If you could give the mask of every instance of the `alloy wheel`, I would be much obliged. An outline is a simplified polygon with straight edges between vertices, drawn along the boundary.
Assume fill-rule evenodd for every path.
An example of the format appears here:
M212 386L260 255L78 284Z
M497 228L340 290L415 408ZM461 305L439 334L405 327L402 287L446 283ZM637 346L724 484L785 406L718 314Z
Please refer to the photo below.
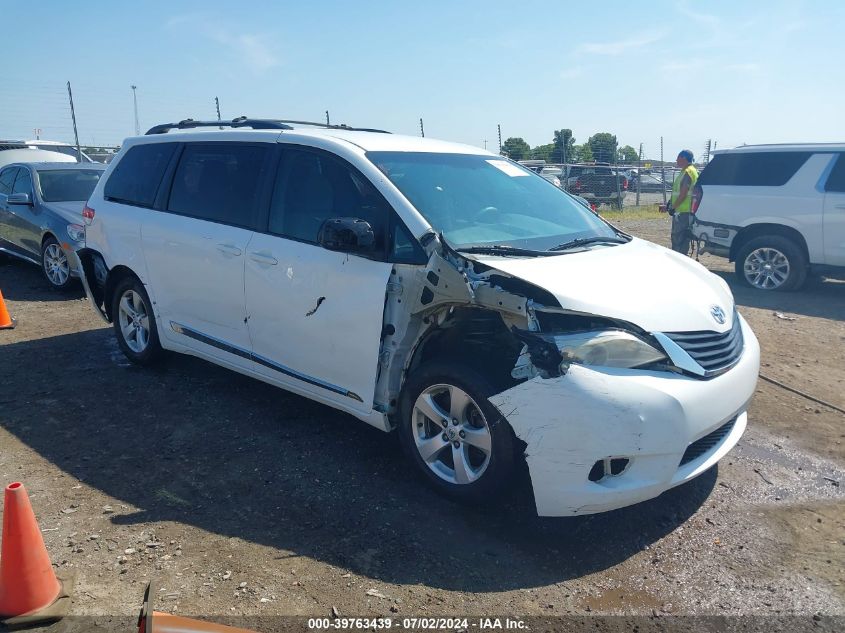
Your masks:
M67 257L60 245L56 243L51 243L44 249L43 264L44 271L50 282L56 286L63 286L67 282L69 275L69 266Z
M122 294L119 304L118 315L120 330L127 345L132 351L139 354L143 352L149 343L150 335L150 322L146 306L141 295L130 289Z
M762 247L754 250L746 257L743 270L746 280L754 287L765 290L775 290L784 284L790 275L790 263L787 257L779 250L769 247Z
M484 474L490 463L492 452L492 438L488 422L477 403L463 390L453 385L439 384L426 388L418 397L412 410L413 438L417 451L424 462L440 479L452 484L465 485L476 481Z

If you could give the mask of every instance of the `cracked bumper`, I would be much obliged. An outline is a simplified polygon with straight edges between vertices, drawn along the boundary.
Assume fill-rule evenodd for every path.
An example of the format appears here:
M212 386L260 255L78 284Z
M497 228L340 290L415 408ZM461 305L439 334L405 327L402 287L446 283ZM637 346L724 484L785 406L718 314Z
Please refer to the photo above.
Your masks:
M526 455L539 516L567 516L603 512L650 499L705 472L722 458L739 440L747 424L746 409L756 387L759 370L759 344L746 322L741 320L745 345L741 359L730 371L707 381L669 373L589 367L572 365L567 375L552 379L533 378L489 399L510 422L515 434L527 444ZM711 448L681 467L680 463L688 446L736 417L732 430ZM593 482L587 476L596 461L608 457L623 457L631 460L624 473Z

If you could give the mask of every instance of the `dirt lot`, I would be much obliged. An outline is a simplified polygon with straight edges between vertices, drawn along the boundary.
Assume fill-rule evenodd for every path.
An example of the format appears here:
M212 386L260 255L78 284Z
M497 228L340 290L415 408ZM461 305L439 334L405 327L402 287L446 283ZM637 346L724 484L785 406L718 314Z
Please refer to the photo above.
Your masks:
M674 615L798 615L818 631L837 624L828 617L845 615L845 415L762 381L751 408L749 429L738 447L717 467L696 480L645 504L603 515L551 520L535 518L524 479L505 506L495 510L463 509L427 490L402 458L395 439L328 408L192 358L172 356L156 371L129 366L119 351L112 334L78 292L62 295L51 292L35 267L3 259L0 265L0 287L19 327L0 333L0 481L26 483L51 556L59 570L75 572L74 615L136 615L147 580L158 581L157 608L186 615L332 615L392 616L640 614L664 620ZM800 293L763 295L736 285L726 261L702 256L703 263L729 280L740 306L762 343L764 374L845 409L845 282L815 279ZM667 220L618 223L635 234L664 244L670 231Z

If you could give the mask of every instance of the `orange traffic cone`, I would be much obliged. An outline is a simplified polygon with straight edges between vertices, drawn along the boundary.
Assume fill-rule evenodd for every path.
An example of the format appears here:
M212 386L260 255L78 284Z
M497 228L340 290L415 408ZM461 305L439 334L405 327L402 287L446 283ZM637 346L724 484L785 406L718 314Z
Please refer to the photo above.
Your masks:
M68 581L60 582L54 572L26 491L22 483L15 482L5 488L2 542L0 546L0 618L5 625L12 626L60 619L66 612L70 602Z
M144 600L138 621L138 633L257 633L254 631L231 627L215 623L154 611L152 607L152 603L154 596L154 584L149 582L145 591Z
M12 319L6 307L3 299L2 292L0 292L0 329L11 329L15 327L16 321Z

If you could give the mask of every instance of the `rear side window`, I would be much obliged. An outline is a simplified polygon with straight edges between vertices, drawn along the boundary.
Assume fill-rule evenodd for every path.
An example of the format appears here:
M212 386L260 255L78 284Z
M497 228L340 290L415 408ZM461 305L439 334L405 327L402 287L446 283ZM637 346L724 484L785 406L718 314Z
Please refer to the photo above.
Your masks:
M837 161L832 170L825 185L825 191L832 192L845 192L845 154L839 154Z
M113 170L104 187L104 197L108 200L141 207L152 207L162 178L176 147L176 143L154 143L141 145L130 148Z
M759 186L783 186L803 166L810 156L812 152L737 152L716 155L704 169L698 183L704 185Z
M169 211L211 221L251 228L255 227L260 193L259 189L268 149L267 145L253 145L234 143L191 143L186 146L174 176L168 207Z
M10 168L0 172L0 194L10 194L13 182L14 182L15 176L18 170L17 168Z

